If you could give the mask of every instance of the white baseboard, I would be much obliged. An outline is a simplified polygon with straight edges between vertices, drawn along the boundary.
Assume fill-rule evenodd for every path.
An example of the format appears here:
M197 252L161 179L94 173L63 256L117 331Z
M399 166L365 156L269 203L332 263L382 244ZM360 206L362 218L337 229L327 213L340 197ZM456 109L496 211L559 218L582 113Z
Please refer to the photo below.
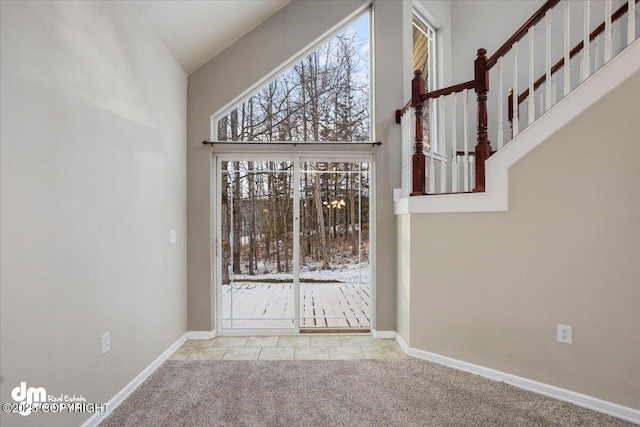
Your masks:
M513 386L570 403L631 422L640 424L640 410L620 405L590 396L503 372L459 360L429 352L409 347L400 335L396 333L396 341L407 355L478 375L493 380L504 382Z
M188 334L188 339L193 340L208 340L213 339L216 335L216 331L215 329L211 331L190 331L186 334Z
M373 338L382 339L393 339L397 336L396 335L395 331L379 330L372 329L372 334Z
M395 339L396 341L405 353L405 354L409 355L409 347L402 337L401 338L400 334L396 333L395 335Z
M165 361L187 341L189 333L186 333L181 337L159 356L146 368L128 384L113 397L109 400L106 412L97 412L84 423L83 422L82 427L92 427L96 426L101 422L141 384Z
M402 337L394 331L379 331L373 330L373 338L394 338L399 345L407 355L478 375L490 379L503 382L524 389L602 413L635 423L640 424L640 410L627 407L586 395L492 369L429 352L409 347ZM96 413L85 422L81 427L93 427L98 425L163 363L189 339L211 339L216 336L214 331L193 331L186 333L167 349L108 402L108 411Z

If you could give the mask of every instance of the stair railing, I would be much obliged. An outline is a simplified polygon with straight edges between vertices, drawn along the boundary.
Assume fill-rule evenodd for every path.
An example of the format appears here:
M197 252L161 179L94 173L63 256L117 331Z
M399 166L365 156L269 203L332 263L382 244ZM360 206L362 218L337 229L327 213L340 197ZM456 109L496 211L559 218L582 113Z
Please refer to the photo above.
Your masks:
M576 87L571 80L577 80L571 70L571 59L582 52L579 67L579 84L636 38L636 4L639 0L627 0L612 14L613 0L604 0L604 22L590 32L590 18L593 5L587 0L548 0L488 59L486 49L479 49L474 64L474 80L426 93L421 71L414 72L411 100L400 110L396 110L396 122L402 124L403 152L402 180L403 196L485 191L485 162L493 153L489 139L488 100L491 68L497 67L497 72L491 76L498 84L495 127L497 140L495 149L499 150L558 101L558 81L556 73L563 68L561 99ZM552 17L554 13L563 17L562 59L552 65ZM544 21L544 35L544 74L535 81L535 41L536 25ZM521 94L518 90L519 44L526 38L528 48L528 87ZM582 6L583 18L583 40L571 49L571 7ZM472 106L467 102L471 88L476 92L476 144L473 150L469 150L469 117ZM508 68L507 54L510 63L513 80L507 96L503 96L504 88L503 72ZM520 105L526 101L526 118L520 114ZM425 104L430 121L425 135ZM504 118L509 122L509 131L505 137ZM504 109L504 100L508 103L506 115ZM539 103L534 99L538 89ZM622 35L626 22L626 38ZM463 120L457 120L461 113ZM557 7L562 2L565 7ZM459 150L460 142L464 148ZM595 58L591 59L592 50Z
M606 3L607 9L606 16L611 18L602 23L582 40L571 49L568 38L565 38L565 48L564 57L548 68L548 72L539 77L533 84L533 94L543 85L546 92L540 93L541 105L544 101L545 111L557 102L557 95L558 91L556 73L563 69L563 97L571 91L571 81L570 62L577 54L582 53L580 60L580 82L584 81L591 73L591 66L590 59L593 52L593 71L598 69L619 52L623 48L625 35L620 34L622 30L621 18L627 15L626 45L635 40L635 5L639 0L631 0L622 4L614 13L610 12L611 1ZM517 104L513 99L513 92L510 90L507 102L509 106L508 116L512 137L513 135L514 107L518 112L520 104L526 101L532 102L534 97L529 97L531 86L518 95ZM568 37L570 23L570 3L565 1L565 37ZM588 19L590 4L585 4L585 20ZM589 52L583 52L585 44L590 47Z

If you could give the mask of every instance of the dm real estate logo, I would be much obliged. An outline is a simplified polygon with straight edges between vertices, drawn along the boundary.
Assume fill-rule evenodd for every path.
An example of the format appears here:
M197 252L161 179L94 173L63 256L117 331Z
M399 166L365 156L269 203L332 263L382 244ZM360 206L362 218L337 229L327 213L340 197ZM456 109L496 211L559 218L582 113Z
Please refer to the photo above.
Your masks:
M61 394L57 396L48 395L44 387L27 387L27 382L20 382L20 385L14 388L11 392L11 396L14 401L13 403L2 403L2 411L9 413L17 413L23 416L26 416L36 412L53 413L84 413L107 412L109 403L91 403L83 396Z
M27 388L26 382L21 382L19 386L14 388L11 392L11 396L15 402L19 404L18 409L19 407L18 413L24 416L30 415L35 404L43 403L47 401L47 395L46 390L42 387L31 387Z

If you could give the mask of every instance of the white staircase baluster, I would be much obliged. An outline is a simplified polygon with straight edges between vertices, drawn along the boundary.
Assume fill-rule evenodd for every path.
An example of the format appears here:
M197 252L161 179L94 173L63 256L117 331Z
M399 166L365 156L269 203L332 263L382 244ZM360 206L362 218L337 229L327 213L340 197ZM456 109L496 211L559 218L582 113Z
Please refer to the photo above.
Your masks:
M612 24L612 0L605 0L605 18L604 51L604 63L608 62L612 58L613 54Z
M471 156L470 159L470 188L475 188L475 156Z
M534 32L535 30L533 26L528 29L529 41L529 84L528 107L528 126L535 120L535 106L534 83Z
M503 57L500 57L497 62L498 72L498 113L498 120L497 143L498 149L502 148L504 143L503 120Z
M623 38L621 34L619 34L621 30L619 23L619 21L615 21L617 22L612 22L612 57L616 55L617 46L619 46L618 40Z
M464 136L464 151L463 166L464 180L463 187L465 192L469 192L469 156L468 143L469 145L468 136L468 89L464 89L463 94L463 114Z
M635 0L628 0L628 12L627 35L627 45L632 43L635 39Z
M431 118L430 123L430 142L429 147L430 159L428 167L429 185L429 192L433 194L435 191L435 175L434 152L434 146L437 139L438 129L434 133L435 124L436 122L437 100L430 97L429 102Z
M540 112L540 115L542 115L545 103L545 99L546 87L551 85L550 84L546 82L544 83L545 87L545 91L540 91L539 96L539 104L538 104Z
M411 134L409 127L411 126L410 113L411 108L408 108L402 117L403 135L403 154L404 152L403 161L403 182L402 186L403 190L403 196L407 197L410 191L411 182L410 180L411 170L410 166L411 146Z
M553 107L557 101L557 79L555 75L553 75L552 78L552 97L551 104Z
M415 132L415 110L411 106L408 111L408 127L407 131L408 135L408 139L407 174L407 196L411 193L412 189L412 165L413 143L415 139L414 130Z
M458 174L459 172L458 167L457 144L457 93L454 92L452 102L452 128L451 161L452 189L452 192L458 192Z
M412 181L412 166L413 142L415 139L413 134L415 127L415 113L412 107L407 110L407 130L406 128L407 136L407 142L406 147L407 147L406 170L406 193L407 197L411 191Z
M590 24L590 1L584 1L584 12L583 35L583 46L582 57L581 78L581 82L588 78L590 74L590 39L589 41L590 32L589 28Z
M564 31L564 70L563 91L565 96L569 93L571 84L570 63L570 52L571 48L570 43L570 0L565 0L565 8Z
M546 100L545 107L544 111L548 110L552 105L552 96L551 92L552 88L551 81L551 19L552 18L551 9L546 12L546 66L546 91L545 96Z
M400 122L400 128L402 135L402 160L400 174L400 178L402 193L402 197L404 197L406 189L407 177L407 151L406 147L407 143L407 115L405 111Z
M408 197L411 191L412 177L412 165L413 143L414 142L413 131L415 128L414 122L415 114L413 108L409 107L402 118L402 123L404 130L404 141L403 146L404 150L403 169L404 176L403 185L403 189L404 197Z
M445 108L445 98L443 94L440 98L440 113L441 117L440 138L441 144L439 148L439 153L441 154L440 173L440 193L446 193L447 181L447 173L446 150L446 131Z
M416 110L412 106L409 110L409 130L408 128L409 136L409 157L407 160L407 167L409 171L407 178L407 182L410 184L407 188L407 195L411 194L413 183L413 144L415 140L416 118Z
M408 186L407 187L407 195L411 194L412 188L412 162L413 148L413 144L415 140L415 123L416 119L415 110L412 106L409 110L410 111L409 116L410 117L409 122L408 134L409 134L409 147L407 163L408 172L407 177Z
M513 46L514 58L513 81L513 98L512 102L513 106L512 131L512 137L516 137L519 132L519 125L518 102L518 77L518 42L515 42Z
M594 40L594 70L598 69L600 65L600 39L601 38L597 37Z

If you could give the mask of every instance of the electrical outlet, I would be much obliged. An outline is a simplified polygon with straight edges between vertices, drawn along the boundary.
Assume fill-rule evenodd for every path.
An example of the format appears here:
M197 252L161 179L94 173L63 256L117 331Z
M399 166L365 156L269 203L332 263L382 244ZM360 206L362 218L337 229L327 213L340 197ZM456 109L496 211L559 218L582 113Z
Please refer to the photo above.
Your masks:
M173 229L169 231L169 242L172 243L176 243L177 241L177 231Z
M572 342L572 327L570 326L558 324L557 327L557 341L563 343L571 344Z
M102 353L103 355L109 351L110 349L110 334L109 332L102 335Z

